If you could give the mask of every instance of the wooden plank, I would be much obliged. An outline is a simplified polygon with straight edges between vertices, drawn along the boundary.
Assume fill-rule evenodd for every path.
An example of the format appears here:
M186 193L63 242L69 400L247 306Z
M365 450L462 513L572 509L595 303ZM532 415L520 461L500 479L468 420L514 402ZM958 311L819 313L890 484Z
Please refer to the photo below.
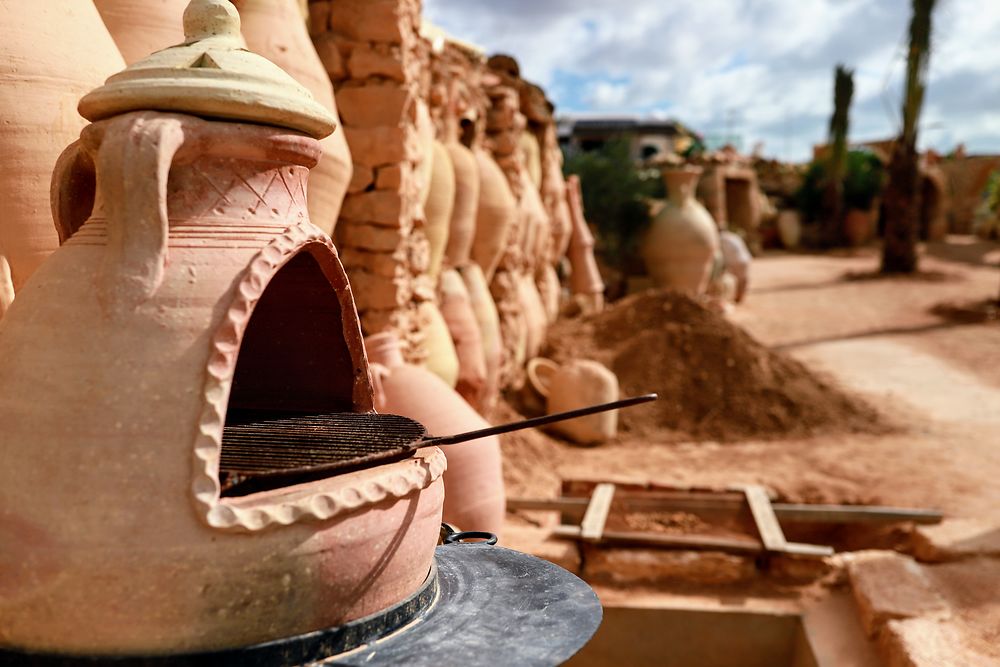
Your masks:
M924 524L937 524L943 519L943 513L935 510L915 509L875 506L851 505L820 505L773 503L772 508L781 521L826 523L909 522Z
M584 498L569 498L564 497L553 499L507 499L506 507L509 511L524 510L559 511L578 512L582 515L586 510L590 501Z
M828 546L803 543L786 542L784 547L780 552L786 554L815 557L821 557L832 556L835 552L833 548Z
M734 553L749 553L756 554L763 551L763 546L759 540L751 537L724 537L705 535L686 535L664 534L624 531L605 531L597 543L604 546L647 546L665 548L675 548L695 550L713 550ZM553 534L559 537L574 539L582 539L580 527L561 525L554 529Z
M603 533L615 492L615 484L601 483L595 489L580 525L580 533L582 538L586 540L599 540Z
M786 540L780 525L771 505L766 489L758 485L748 485L744 487L744 492L759 534L766 550L777 552L783 551L786 545Z

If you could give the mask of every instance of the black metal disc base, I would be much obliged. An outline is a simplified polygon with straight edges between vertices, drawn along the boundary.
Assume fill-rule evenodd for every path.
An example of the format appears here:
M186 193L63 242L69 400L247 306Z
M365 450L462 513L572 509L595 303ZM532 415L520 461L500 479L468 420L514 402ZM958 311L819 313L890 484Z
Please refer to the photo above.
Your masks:
M533 556L483 543L454 543L437 547L434 566L420 589L404 601L377 614L336 627L247 647L210 652L147 656L89 656L27 652L0 647L0 665L15 667L80 667L84 666L145 667L293 667L319 662L332 665L363 665L367 667L398 665L437 667L450 664L498 667L558 665L576 653L595 632L602 618L600 602L587 584L564 569Z

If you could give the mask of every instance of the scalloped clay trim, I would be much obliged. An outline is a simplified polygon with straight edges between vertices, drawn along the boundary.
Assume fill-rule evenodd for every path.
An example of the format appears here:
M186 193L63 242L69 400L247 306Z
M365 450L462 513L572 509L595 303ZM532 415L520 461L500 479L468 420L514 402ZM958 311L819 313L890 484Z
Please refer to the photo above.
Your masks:
M324 520L391 498L398 499L429 486L442 475L448 465L444 453L438 448L426 448L411 459L342 475L310 484L307 488L290 488L232 500L221 498L218 477L223 424L241 340L256 303L277 271L309 243L323 244L336 256L336 250L329 238L311 224L296 224L287 229L263 249L251 262L237 288L235 297L213 338L203 393L204 403L194 447L193 495L198 512L211 527L226 530L257 531L276 525L286 525L305 520Z

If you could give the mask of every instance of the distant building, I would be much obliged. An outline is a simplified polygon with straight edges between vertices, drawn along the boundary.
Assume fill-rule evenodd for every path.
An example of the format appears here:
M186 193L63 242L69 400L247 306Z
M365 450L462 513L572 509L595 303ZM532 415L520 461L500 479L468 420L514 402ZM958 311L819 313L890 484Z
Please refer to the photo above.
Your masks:
M598 149L612 139L621 137L629 140L631 157L637 161L684 152L695 142L700 140L699 136L676 120L628 115L566 115L557 119L557 126L559 143L565 154L570 155Z

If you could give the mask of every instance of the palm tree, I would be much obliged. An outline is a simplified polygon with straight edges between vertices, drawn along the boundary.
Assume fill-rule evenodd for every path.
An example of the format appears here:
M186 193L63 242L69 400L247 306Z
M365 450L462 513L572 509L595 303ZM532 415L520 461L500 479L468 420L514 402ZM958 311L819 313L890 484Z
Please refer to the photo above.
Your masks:
M849 124L849 110L854 90L853 71L839 64L835 68L834 102L834 110L830 120L829 137L830 152L823 201L824 216L822 237L825 245L839 245L843 236L843 185L846 168L847 154L847 139Z
M884 194L885 230L881 271L885 273L912 273L918 269L918 260L916 250L919 226L920 197L917 144L917 128L926 86L925 80L930 56L931 19L936 0L912 0L912 14L909 30L906 83L902 108L903 125L901 134L895 143L889 167L889 180Z

